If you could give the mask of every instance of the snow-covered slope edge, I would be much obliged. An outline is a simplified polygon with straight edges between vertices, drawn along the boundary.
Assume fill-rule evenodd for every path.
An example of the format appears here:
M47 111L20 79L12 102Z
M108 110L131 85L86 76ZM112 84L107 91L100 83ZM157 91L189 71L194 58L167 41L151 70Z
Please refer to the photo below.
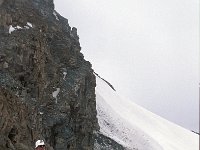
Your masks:
M116 92L111 89L103 80L96 76L97 84L96 91L97 107L98 119L101 133L113 139L129 149L148 150L198 150L199 146L198 140L199 136L195 134L190 131L183 128L156 115L133 103L124 99L122 99L118 96Z

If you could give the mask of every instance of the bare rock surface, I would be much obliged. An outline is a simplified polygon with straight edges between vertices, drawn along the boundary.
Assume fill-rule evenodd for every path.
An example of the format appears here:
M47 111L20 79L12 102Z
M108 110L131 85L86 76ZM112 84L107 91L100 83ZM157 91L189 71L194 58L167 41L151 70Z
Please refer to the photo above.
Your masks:
M77 33L77 29L70 27L67 20L54 10L53 0L0 0L0 150L32 150L34 147L34 142L38 139L44 139L47 144L47 150L64 150L69 149L86 150L94 149L94 143L95 137L93 133L99 129L96 114L95 88L96 84L95 77L90 62L86 61L80 51L81 49Z

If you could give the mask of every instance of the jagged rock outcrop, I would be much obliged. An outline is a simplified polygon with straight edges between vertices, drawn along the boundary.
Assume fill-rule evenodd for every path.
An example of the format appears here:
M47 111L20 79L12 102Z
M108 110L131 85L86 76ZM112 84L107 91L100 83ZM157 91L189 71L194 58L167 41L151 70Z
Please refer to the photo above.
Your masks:
M129 150L128 149L124 147L112 139L98 132L95 134L95 138L94 149L97 150L127 150L125 149Z
M68 21L57 13L54 9L53 0L0 0L0 150L4 150L8 149L13 150L29 150L33 149L35 140L42 139L46 141L48 149L55 150L74 149L81 150L85 149L89 150L94 148L94 131L98 130L98 125L96 115L95 88L96 84L94 75L89 62L84 60L83 56L80 52L81 48L79 42L79 38L77 34L77 29L69 26Z
M94 73L95 75L101 79L109 85L107 86L109 86L115 91L116 91L113 85L109 82L103 78L98 74L95 72Z

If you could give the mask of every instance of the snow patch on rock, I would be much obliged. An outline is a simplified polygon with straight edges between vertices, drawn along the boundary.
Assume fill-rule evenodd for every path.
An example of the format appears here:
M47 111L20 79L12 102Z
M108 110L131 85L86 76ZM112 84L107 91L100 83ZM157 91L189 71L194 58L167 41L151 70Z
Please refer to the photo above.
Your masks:
M56 20L60 21L59 20L59 19L56 12L54 10L53 15L55 16Z
M63 72L64 78L63 76L63 80L65 80L67 73L68 72Z
M60 88L56 88L56 92L55 90L52 94L55 99L56 99L56 104L57 102L57 97L60 91Z

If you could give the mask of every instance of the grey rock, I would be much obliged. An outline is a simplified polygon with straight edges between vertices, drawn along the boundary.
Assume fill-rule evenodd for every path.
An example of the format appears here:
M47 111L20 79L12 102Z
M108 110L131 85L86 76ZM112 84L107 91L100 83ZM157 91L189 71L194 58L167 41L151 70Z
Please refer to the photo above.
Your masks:
M35 141L39 139L44 139L48 150L75 150L110 149L122 150L123 147L111 139L98 133L99 129L97 118L95 89L96 83L95 75L90 63L84 59L79 41L79 37L76 28L71 28L68 23L68 20L62 17L59 13L54 10L53 0L0 0L0 150L33 150ZM114 89L112 85L106 81L110 86Z
M104 135L98 132L95 133L95 138L94 149L97 150L126 150L126 148L125 148L121 145L112 139L108 137L107 137Z
M48 149L55 150L78 149L76 150L94 149L94 136L93 132L98 130L98 125L96 115L95 88L96 84L95 79L91 65L88 61L85 61L80 51L81 49L77 33L77 29L69 26L68 21L56 12L57 19L55 15L53 0L1 0L0 3L0 149L17 149L30 150L34 148L34 142L38 139L44 139ZM64 77L63 72L67 72ZM59 92L55 92L59 89Z

